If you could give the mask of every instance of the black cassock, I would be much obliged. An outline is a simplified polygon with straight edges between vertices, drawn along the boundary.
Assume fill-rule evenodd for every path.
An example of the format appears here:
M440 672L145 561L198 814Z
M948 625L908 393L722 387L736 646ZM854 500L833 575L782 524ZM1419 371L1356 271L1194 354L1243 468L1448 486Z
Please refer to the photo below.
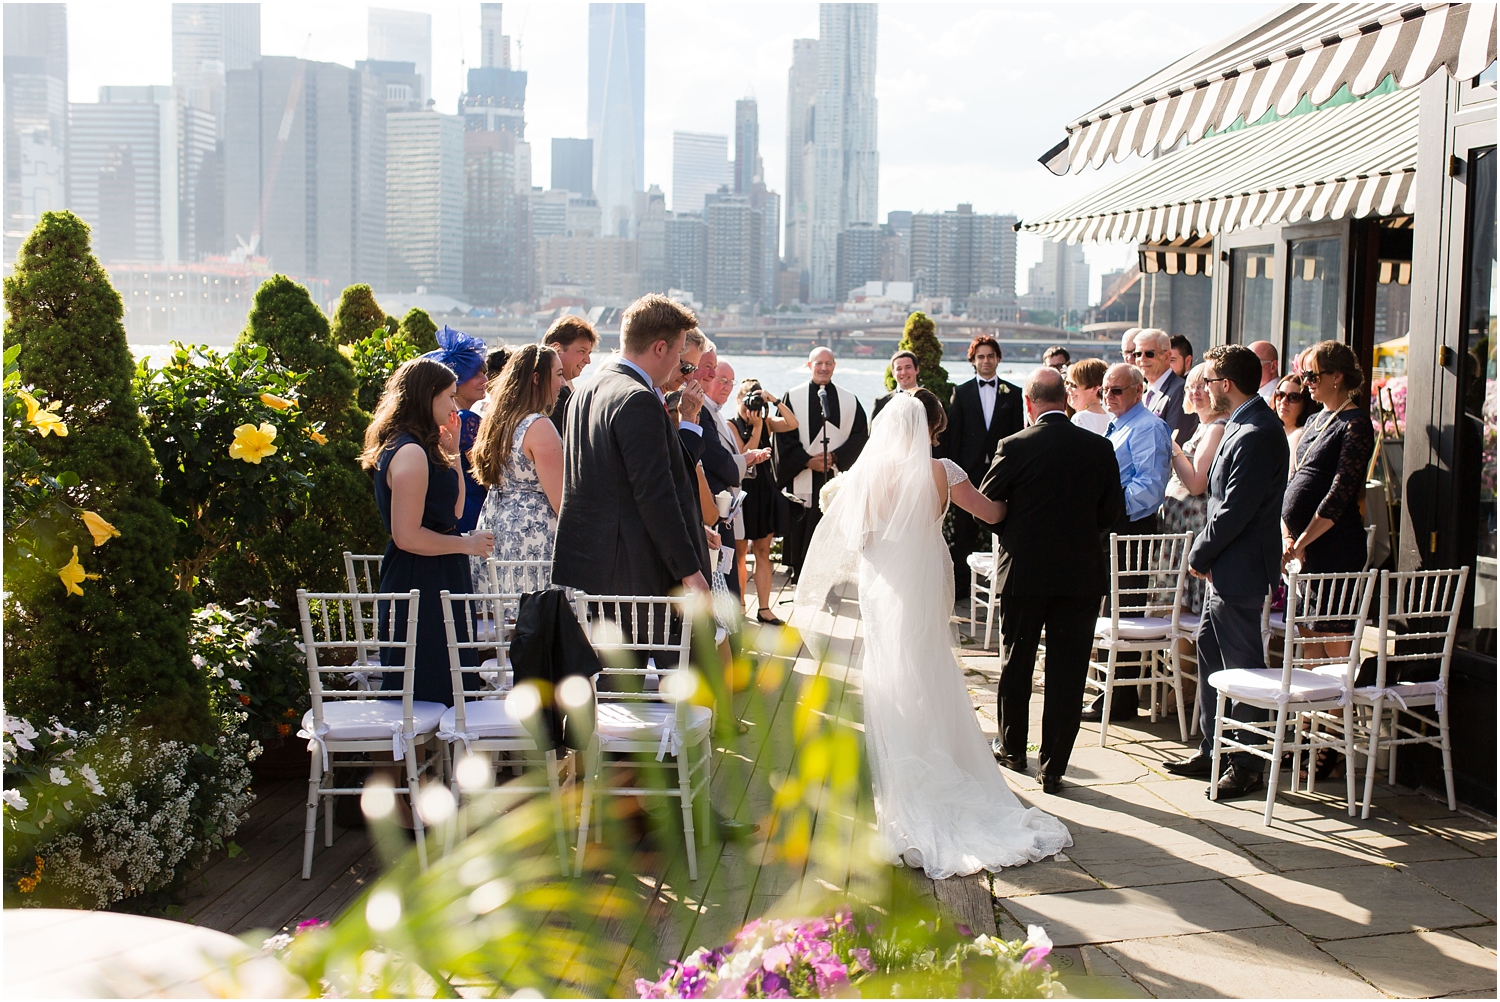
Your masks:
M868 423L863 407L856 398L854 424L843 445L828 450L835 457L836 469L829 473L813 472L812 507L790 502L787 530L783 540L782 562L792 570L794 576L800 574L807 546L821 518L817 500L822 487L837 472L851 469L868 440ZM820 454L819 437L824 424L816 384L808 383L806 406L808 439L813 445L812 453L803 448L799 431L782 432L775 435L775 467L778 489L789 490L812 456ZM827 395L830 424L843 427L839 394L830 382ZM791 391L781 401L787 409L791 410Z

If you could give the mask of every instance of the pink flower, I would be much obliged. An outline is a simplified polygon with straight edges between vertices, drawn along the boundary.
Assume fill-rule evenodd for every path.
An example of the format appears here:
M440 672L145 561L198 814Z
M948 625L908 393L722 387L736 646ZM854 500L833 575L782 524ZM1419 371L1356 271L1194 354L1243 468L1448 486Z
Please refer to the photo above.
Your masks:
M874 971L875 967L871 959L869 950L865 948L858 948L853 951L853 957L856 965L864 971Z
M765 951L762 960L762 967L768 972L785 971L792 959L792 952L786 944L778 944Z

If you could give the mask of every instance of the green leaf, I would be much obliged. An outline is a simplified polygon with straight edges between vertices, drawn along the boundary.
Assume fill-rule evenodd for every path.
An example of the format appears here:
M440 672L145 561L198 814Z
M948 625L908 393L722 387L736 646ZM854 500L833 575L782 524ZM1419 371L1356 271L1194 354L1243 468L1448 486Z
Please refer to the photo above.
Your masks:
M243 853L243 848L233 841L230 841L227 846L227 857L232 859L237 857Z

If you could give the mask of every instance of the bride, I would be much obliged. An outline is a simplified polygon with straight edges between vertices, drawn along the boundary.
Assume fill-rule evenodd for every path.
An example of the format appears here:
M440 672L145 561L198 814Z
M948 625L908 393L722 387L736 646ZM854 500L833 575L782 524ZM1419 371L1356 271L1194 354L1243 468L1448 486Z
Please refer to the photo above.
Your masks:
M863 625L863 686L865 741L872 774L877 824L885 859L923 870L934 879L1017 865L1045 858L1073 843L1065 824L1037 809L1024 807L1007 785L980 730L952 646L949 622L954 599L952 564L941 529L949 501L991 524L1004 520L1005 504L985 498L952 460L932 460L928 409L941 431L942 410L934 396L926 406L917 396L897 393L873 422L869 442L854 467L829 485L826 513L815 531L796 593L797 619L808 622L856 582Z

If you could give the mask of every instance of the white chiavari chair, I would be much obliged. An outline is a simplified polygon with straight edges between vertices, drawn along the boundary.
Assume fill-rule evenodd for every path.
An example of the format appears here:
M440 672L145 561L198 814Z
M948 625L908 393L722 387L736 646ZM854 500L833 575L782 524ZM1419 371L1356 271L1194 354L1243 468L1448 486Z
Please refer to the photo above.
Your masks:
M347 550L342 553L349 592L364 595L375 594L379 590L383 561L383 554L355 554ZM348 680L362 690L371 691L379 688L383 680L378 651L373 658L361 656L351 663L351 670L347 674ZM369 607L369 613L363 624L365 635L372 638L376 635L373 607Z
M970 553L966 559L971 573L970 600L970 638L977 636L977 613L980 608L984 609L985 632L982 647L988 650L998 607L998 594L994 578L998 563L1000 538L998 533L992 533L992 544L989 553L979 551Z

